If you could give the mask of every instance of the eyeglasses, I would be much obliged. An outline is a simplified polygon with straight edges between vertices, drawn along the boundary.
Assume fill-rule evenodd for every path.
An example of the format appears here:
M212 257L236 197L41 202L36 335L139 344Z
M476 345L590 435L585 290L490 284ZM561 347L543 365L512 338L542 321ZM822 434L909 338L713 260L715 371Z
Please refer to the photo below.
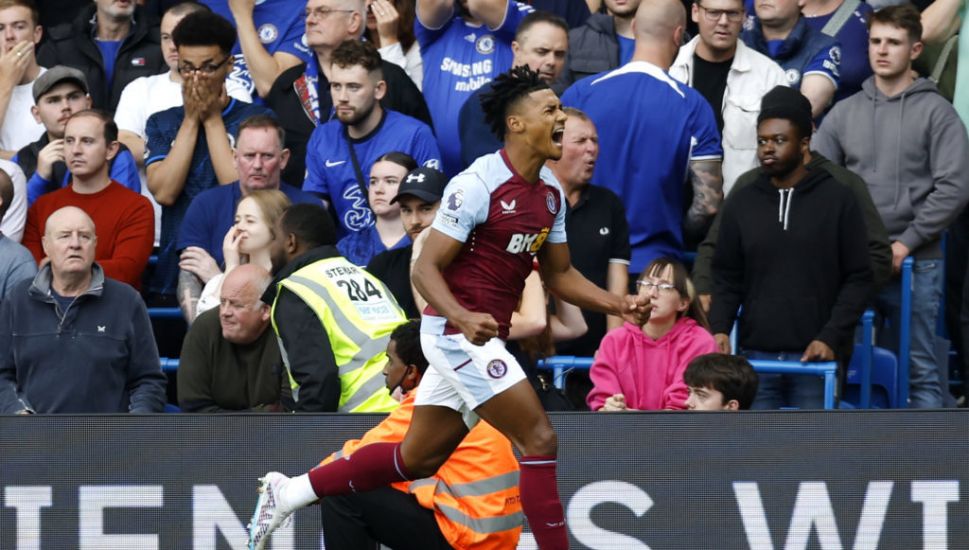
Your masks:
M675 291L676 289L675 285L667 283L655 283L648 281L640 281L636 284L641 288L645 288L647 292L652 292L653 290L657 290L661 292L666 292Z
M698 3L697 6L702 10L707 21L713 23L720 22L721 17L725 16L729 22L738 22L742 20L744 16L744 11L740 10L711 10L704 7Z
M310 19L311 16L320 19L324 19L333 13L339 12L346 13L352 13L357 10L343 9L336 9L321 7L310 9L305 11L304 15L306 19Z
M206 76L212 75L227 63L233 56L228 56L219 63L206 63L199 67L195 67L189 63L183 64L178 67L178 73L184 77L190 76L195 73L200 73Z

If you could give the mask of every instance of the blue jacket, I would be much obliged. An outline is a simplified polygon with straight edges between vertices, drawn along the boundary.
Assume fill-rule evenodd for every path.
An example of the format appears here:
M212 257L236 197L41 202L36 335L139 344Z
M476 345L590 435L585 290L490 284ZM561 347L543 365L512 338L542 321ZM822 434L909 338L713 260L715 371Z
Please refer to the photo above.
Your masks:
M25 409L39 413L140 413L161 412L164 408L166 376L161 372L158 354L146 308L140 296L130 286L104 277L102 268L95 263L90 288L62 312L51 293L51 269L47 264L33 280L24 281L15 287L0 306L0 413L15 413Z

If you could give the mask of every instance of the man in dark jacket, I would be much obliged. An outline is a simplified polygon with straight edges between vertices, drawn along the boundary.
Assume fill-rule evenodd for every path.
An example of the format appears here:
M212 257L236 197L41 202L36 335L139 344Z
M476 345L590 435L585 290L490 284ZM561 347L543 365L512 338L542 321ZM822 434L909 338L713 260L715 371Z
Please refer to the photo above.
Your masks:
M70 24L59 25L50 30L49 39L41 48L38 54L38 60L42 66L66 65L77 68L83 72L89 85L94 107L113 112L116 108L122 91L127 84L138 77L155 75L163 71L165 67L161 53L158 27L141 8L136 8L134 2L120 7L110 0L98 0L85 10Z
M620 6L615 0L603 0L608 12L592 14L582 27L573 28L569 33L568 53L565 69L554 90L560 94L574 82L588 76L608 71L626 63L631 59L635 43L632 24L641 0L629 0Z
M749 358L807 362L843 359L843 351L872 292L872 276L867 251L864 219L855 194L822 170L808 170L804 162L811 135L811 105L798 91L780 86L765 95L758 121L758 156L763 174L756 182L736 191L724 206L717 245L713 260L714 296L710 317L711 327L721 352L730 353L729 333L741 307L739 334L740 352ZM762 375L754 408L821 408L823 403L823 382L815 377L788 375Z
M56 211L47 219L43 243L45 253L50 260L32 280L20 282L0 308L0 413L140 413L161 412L165 402L165 377L160 368L159 358L144 302L135 290L129 286L105 277L102 268L94 262L97 240L94 223L82 209L68 206Z

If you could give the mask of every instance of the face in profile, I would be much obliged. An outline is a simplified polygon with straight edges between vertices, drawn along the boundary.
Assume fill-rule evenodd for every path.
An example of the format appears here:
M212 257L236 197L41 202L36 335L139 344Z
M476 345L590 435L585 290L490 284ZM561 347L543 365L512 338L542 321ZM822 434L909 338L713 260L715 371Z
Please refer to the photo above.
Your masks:
M257 251L268 250L273 240L273 231L269 226L265 216L255 199L248 197L240 201L236 211L234 228L242 234L239 246L240 252L244 254L251 254Z

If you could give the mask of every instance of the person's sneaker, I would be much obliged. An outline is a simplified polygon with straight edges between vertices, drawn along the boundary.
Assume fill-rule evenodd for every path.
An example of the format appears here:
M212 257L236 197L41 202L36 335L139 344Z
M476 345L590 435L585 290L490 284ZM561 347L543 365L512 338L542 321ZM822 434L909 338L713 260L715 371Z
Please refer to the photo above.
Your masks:
M291 520L292 510L285 509L280 502L280 490L290 481L289 477L277 472L270 472L260 479L259 495L253 515L248 526L249 536L249 550L263 550L271 534L278 528L287 525Z

